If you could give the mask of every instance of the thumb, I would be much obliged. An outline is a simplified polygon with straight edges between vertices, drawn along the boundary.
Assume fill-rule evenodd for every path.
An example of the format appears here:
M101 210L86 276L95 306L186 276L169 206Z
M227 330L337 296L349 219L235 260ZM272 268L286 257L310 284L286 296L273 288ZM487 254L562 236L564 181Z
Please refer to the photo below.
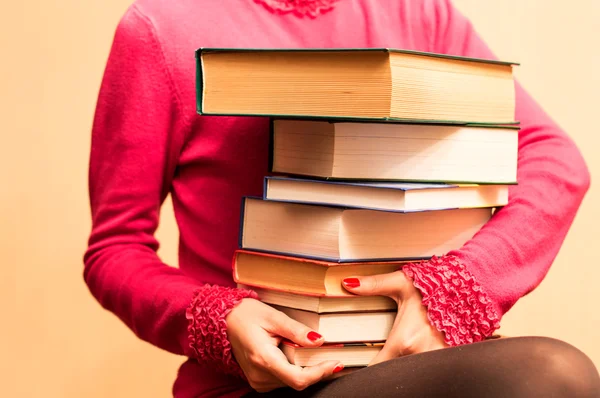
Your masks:
M396 271L391 273L369 276L351 277L343 279L342 284L346 290L357 295L370 296L389 296L397 301L407 282L407 278L402 271Z
M383 362L396 358L399 356L397 352L394 348L392 344L385 344L383 348L382 349L369 364L368 366L372 366L377 364Z

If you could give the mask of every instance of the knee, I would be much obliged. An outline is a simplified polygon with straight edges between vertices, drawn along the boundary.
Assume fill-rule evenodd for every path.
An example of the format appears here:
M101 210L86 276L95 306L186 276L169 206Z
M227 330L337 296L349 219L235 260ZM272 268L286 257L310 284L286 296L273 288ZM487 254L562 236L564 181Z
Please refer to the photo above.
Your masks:
M573 346L559 340L548 338L537 338L531 348L531 360L535 362L532 367L537 374L546 389L565 397L600 397L600 377L596 368L590 358Z

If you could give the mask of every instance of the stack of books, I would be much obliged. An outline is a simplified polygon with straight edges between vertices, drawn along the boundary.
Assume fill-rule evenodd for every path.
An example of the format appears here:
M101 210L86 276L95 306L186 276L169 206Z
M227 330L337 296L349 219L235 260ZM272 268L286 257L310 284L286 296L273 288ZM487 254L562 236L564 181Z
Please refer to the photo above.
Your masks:
M246 197L242 204L239 248L233 259L234 278L238 285L255 290L261 299L323 335L326 343L320 348L305 348L284 341L282 349L291 362L306 367L328 359L340 360L347 367L367 365L382 347L393 325L397 307L391 298L355 296L343 289L342 280L347 277L388 273L399 269L404 262L430 258L457 249L474 236L493 214L494 209L507 203L509 185L517 182L518 125L514 120L515 98L512 63L386 49L282 50L201 49L197 51L197 75L198 113L216 115L270 116L271 120L271 175L265 177L263 198Z

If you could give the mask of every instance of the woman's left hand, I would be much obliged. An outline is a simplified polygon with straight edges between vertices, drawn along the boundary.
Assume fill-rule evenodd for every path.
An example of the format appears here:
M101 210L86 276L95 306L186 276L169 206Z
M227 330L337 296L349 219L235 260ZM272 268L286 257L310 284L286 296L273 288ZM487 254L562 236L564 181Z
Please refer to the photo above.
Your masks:
M380 352L372 361L369 366L401 356L444 348L448 346L445 342L443 333L439 331L429 322L426 309L422 302L422 297L420 293L414 286L411 280L402 271L372 276L364 276L344 279L342 285L351 293L364 296L389 296L398 303L398 312L393 327L383 348Z

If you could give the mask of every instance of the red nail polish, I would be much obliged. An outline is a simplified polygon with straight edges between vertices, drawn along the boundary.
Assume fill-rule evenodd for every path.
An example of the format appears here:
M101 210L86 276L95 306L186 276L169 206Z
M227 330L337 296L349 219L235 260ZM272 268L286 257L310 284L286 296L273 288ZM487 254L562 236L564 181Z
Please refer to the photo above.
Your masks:
M345 286L351 288L355 288L360 287L360 283L359 279L355 278L347 278L343 280L344 287Z
M344 369L344 365L342 364L338 364L333 370L333 372L334 374L339 372Z
M319 334L313 331L312 331L307 334L307 338L313 342L318 340L322 338L323 337Z

